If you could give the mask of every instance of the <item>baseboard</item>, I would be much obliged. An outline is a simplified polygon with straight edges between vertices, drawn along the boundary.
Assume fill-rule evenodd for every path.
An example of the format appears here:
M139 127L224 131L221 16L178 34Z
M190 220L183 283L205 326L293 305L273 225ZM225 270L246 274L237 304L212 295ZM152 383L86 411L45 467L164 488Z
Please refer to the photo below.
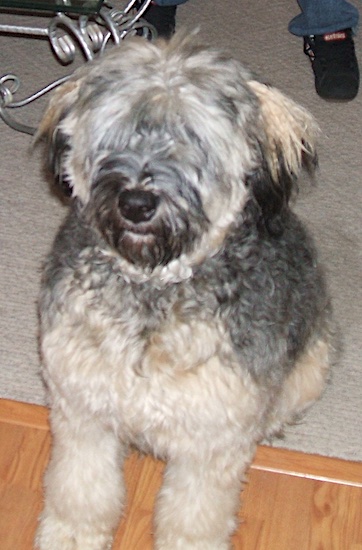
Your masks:
M49 430L48 415L48 411L46 407L5 399L0 399L0 422L5 422L9 424L14 424L44 430Z

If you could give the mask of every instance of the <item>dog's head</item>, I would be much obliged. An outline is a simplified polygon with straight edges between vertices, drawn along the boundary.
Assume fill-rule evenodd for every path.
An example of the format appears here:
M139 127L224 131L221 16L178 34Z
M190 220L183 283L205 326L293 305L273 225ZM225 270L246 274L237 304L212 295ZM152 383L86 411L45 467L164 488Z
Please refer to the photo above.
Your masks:
M129 39L100 59L83 67L54 94L37 135L46 137L50 167L58 183L67 187L80 204L87 219L118 254L137 269L152 272L165 266L177 277L219 250L230 227L239 219L247 201L254 200L263 226L272 232L287 205L298 173L305 159L313 160L316 125L308 113L277 90L255 80L240 63L217 50L201 45L195 37L177 35L168 43L162 41L151 43L143 39Z

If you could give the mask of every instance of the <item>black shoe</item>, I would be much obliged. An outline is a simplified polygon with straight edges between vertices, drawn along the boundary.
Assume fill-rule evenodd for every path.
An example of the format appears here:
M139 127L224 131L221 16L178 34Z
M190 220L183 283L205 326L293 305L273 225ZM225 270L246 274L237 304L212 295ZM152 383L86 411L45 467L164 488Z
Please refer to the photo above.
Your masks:
M143 15L143 18L155 28L159 37L170 38L175 31L176 21L176 10L177 6L174 5L170 6L159 6L152 3L147 9Z
M358 92L359 86L359 70L351 28L339 31L322 35L308 36L304 37L304 52L310 58L315 77L315 85L318 95L325 99L344 100L351 100L355 98Z

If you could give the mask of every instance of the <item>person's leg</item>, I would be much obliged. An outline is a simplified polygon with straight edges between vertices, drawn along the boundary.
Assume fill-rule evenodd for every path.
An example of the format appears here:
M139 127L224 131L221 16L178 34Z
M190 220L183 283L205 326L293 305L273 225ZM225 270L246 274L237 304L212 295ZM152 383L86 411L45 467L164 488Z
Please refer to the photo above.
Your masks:
M176 23L176 15L177 5L184 3L188 0L156 0L151 3L144 15L144 19L149 23L154 26L159 37L170 38L175 31Z
M345 0L297 0L302 12L292 19L289 24L289 31L293 34L299 36L320 35L348 28L356 29L358 23L359 15L357 8Z
M301 14L292 19L288 28L291 33L304 38L304 51L310 59L315 78L315 85L317 93L325 99L350 100L357 96L359 85L359 71L353 39L353 30L358 26L359 14L357 8L345 0L297 0L301 9Z

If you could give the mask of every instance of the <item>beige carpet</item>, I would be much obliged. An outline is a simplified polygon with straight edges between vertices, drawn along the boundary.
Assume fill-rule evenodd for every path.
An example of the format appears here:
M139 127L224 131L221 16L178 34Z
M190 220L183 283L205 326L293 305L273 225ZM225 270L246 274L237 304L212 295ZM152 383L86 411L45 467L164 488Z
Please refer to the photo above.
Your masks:
M317 187L301 196L297 206L299 213L309 224L319 242L321 255L326 265L336 316L342 331L343 352L334 372L333 381L319 403L311 410L300 424L288 429L284 440L272 444L308 452L362 461L362 357L362 307L361 303L362 245L361 209L362 205L362 157L361 153L362 93L352 103L338 104L324 101L315 94L312 72L302 51L302 42L287 32L288 20L298 12L297 1L279 0L271 2L267 0L191 0L179 8L178 24L192 28L199 24L202 36L210 42L224 47L262 76L311 110L318 120L322 130L319 149L320 166L317 176ZM0 311L0 396L42 405L45 397L39 373L36 304L41 263L65 210L49 192L41 174L39 154L30 154L31 138L7 128L0 120L0 210L1 214L0 243L1 256ZM23 85L18 94L20 98L68 71L55 62L46 41L0 36L0 74L11 71L21 76ZM41 101L17 115L36 125L45 102ZM0 22L11 21L9 15L0 14ZM357 49L362 40L357 36ZM355 4L362 9L361 1Z

